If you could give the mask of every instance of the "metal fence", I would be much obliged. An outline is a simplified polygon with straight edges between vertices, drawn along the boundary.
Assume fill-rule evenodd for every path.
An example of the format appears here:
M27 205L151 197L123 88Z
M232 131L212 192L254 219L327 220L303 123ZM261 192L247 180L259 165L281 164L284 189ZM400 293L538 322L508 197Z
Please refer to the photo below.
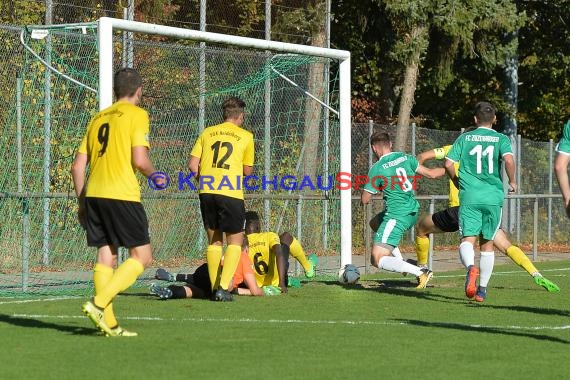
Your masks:
M520 192L509 197L505 209L505 228L511 235L514 242L533 244L533 254L537 254L537 244L565 244L567 232L570 226L561 204L558 187L553 176L554 143L530 141L519 137L514 143ZM24 66L24 51L19 41L21 28L0 26L0 79L3 90L0 94L1 107L0 112L0 161L4 163L13 163L15 159L14 143L17 139L16 121L17 75ZM22 224L22 217L34 207L41 208L41 204L45 199L58 198L56 194L40 191L32 202L24 202L24 198L12 198L0 197L1 207L4 212L4 221L0 227L0 254L3 258L0 268L11 265L25 244L21 233L12 226ZM366 174L373 158L369 143L369 137L372 131L379 130L395 133L395 126L378 125L372 122L364 124L354 124L352 132L353 174ZM417 128L413 125L405 151L415 154L419 152L452 143L461 131L442 131ZM290 197L295 207L290 207L289 223L286 227L300 237L310 239L308 246L317 246L315 237L307 235L306 229L317 222L314 215L302 211L308 203L338 202L334 197L312 200ZM422 212L434 211L445 208L447 204L447 179L440 179L431 181L424 180L420 184L418 196L421 201ZM365 223L372 213L379 211L382 206L381 201L375 202L368 211L360 206L359 194L355 191L353 205L353 246L356 253L366 250L366 239L370 235ZM16 175L12 165L3 165L4 181L0 182L0 192L13 191ZM456 245L458 239L450 233L435 236L435 246ZM63 205L55 207L68 218L68 200L65 196L53 203ZM164 50L169 48L158 42L147 41L142 44L149 49L155 44ZM70 241L66 234L55 239L62 242ZM53 225L53 233L57 234L59 230L59 221ZM42 166L30 166L28 175L33 175L33 171ZM339 215L331 212L330 219L338 221ZM161 136L170 142L171 137L164 135L168 129L164 129ZM170 242L176 238L167 234L164 239ZM25 126L29 128L42 128L41 124ZM405 243L412 244L413 231ZM284 131L282 142L287 142L288 136ZM321 236L318 240L325 241L331 237ZM212 50L212 57L221 53ZM58 220L59 214L54 214L54 220ZM284 155L281 160L292 159ZM32 210L32 214L40 214L37 210ZM149 200L154 203L161 201L156 199ZM64 219L64 225L72 221ZM40 103L41 99L30 99ZM323 235L332 232L324 230ZM182 237L191 240L192 236ZM168 100L168 93L163 97Z

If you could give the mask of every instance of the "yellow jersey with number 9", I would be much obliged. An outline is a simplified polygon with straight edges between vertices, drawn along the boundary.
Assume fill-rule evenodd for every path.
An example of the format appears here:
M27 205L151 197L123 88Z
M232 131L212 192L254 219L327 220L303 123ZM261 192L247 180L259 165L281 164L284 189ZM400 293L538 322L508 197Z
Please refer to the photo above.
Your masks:
M150 148L149 139L149 115L144 109L125 101L119 101L95 115L88 124L86 133L79 148L79 153L87 154L90 167L86 190L86 196L140 202L140 188L132 161L132 147L139 146Z
M230 122L220 124L206 128L198 138L191 152L191 156L200 158L199 180L199 193L218 194L239 199L244 199L243 190L243 166L254 166L254 145L252 133Z

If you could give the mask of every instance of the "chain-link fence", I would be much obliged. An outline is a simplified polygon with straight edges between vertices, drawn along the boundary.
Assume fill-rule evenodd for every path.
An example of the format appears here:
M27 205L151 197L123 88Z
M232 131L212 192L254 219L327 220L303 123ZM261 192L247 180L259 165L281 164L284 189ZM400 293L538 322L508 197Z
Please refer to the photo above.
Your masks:
M339 149L338 124L333 116L318 106L318 113L300 89L309 89L320 98L329 97L332 108L338 109L337 82L334 74L318 88L309 75L328 66L332 74L337 71L332 63L318 59L300 60L274 55L271 60L266 53L201 46L197 44L179 44L137 39L134 45L134 64L145 76L145 106L151 114L153 155L160 169L175 177L186 170L186 158L202 124L215 123L220 94L241 94L249 105L249 122L256 139L257 172L280 175L308 173L327 175L339 171ZM84 235L75 221L75 201L68 170L86 122L97 109L95 93L55 75L47 75L45 64L39 62L20 42L21 28L0 27L2 99L0 142L0 192L0 210L5 217L0 229L0 266L3 289L21 289L24 282L59 286L72 278L73 286L88 281L91 255L85 246ZM569 227L557 195L558 188L552 176L553 144L519 139L515 145L520 187L520 198L509 201L506 208L506 228L517 242L565 243L565 232ZM276 196L262 191L249 191L247 207L263 211L268 226L280 232L287 230L298 236L308 251L323 254L339 254L339 211L338 190L333 189L298 198L286 191ZM195 195L174 194L146 191L143 196L149 212L157 262L169 266L189 265L190 261L201 257L204 239ZM86 32L79 37L53 36L49 59L54 67L93 88L97 88L95 34ZM373 160L368 138L372 130L384 130L394 135L396 127L371 124L354 124L352 132L353 174L366 174ZM452 143L459 133L412 127L406 151L415 153ZM369 231L366 226L371 214L382 209L381 201L375 202L368 211L360 206L359 193L355 191L353 205L353 245L355 253L364 252ZM446 208L447 180L420 180L418 192L424 212ZM211 100L207 100L203 116L199 111L200 76L196 69L203 54L205 60ZM266 128L265 84L268 79L272 82L270 130ZM436 235L435 245L457 245L455 235ZM26 42L41 57L47 56L43 40ZM270 68L283 72L299 86L291 86L283 77L267 75ZM115 51L122 52L122 37L116 35ZM120 68L122 58L118 53L115 66ZM306 129L315 124L321 130ZM272 163L266 171L266 158ZM30 252L24 260L22 252ZM307 156L316 158L307 162Z

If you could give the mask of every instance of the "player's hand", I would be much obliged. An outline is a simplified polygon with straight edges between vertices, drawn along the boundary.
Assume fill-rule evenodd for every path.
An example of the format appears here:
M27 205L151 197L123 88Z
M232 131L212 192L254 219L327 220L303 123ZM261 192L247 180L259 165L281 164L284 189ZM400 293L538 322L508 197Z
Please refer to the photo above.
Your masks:
M508 192L511 193L516 193L518 188L517 183L515 182L510 182L509 185L510 187Z
M566 201L566 206L565 208L567 217L569 217L570 219L570 199L567 203Z
M267 286L263 286L262 288L264 295L269 296L277 295L281 294L281 290L277 287L269 285Z
M85 197L83 193L78 199L78 220L81 226L85 231L86 228L86 214L85 201Z

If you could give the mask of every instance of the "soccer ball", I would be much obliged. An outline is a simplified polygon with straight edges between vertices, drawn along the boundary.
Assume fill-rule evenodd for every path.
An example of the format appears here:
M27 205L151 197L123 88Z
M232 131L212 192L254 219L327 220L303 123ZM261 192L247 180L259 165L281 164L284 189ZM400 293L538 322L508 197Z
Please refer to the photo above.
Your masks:
M354 284L358 281L360 277L360 274L359 270L355 265L351 264L346 264L344 267L339 270L338 275L339 282L343 284Z

